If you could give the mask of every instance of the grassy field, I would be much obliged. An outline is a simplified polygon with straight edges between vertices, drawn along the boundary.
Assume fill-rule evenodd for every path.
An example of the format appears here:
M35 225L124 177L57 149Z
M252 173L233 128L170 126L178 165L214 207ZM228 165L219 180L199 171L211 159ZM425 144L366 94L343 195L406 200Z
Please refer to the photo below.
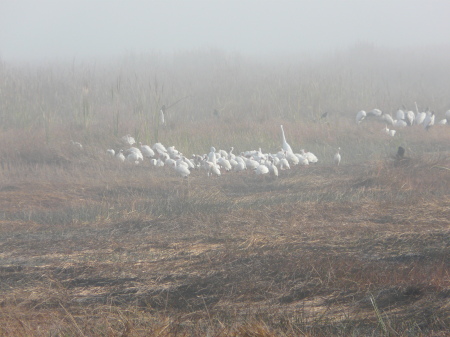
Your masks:
M365 47L316 59L255 60L214 50L165 55L129 55L120 61L26 66L0 63L0 144L0 335L9 336L448 336L450 326L450 126L435 126L427 132L420 125L399 130L394 138L382 134L383 124L369 119L357 126L354 120L357 110L378 108L393 113L403 104L415 111L414 103L435 110L438 121L449 108L450 64L443 53L402 53ZM317 154L319 163L281 171L279 177L260 177L248 171L208 178L203 170L195 170L184 180L167 168L155 168L145 161L139 165L127 165L107 156L106 148L125 148L119 137L129 133L144 143L174 145L186 155L207 153L211 145L226 150L233 145L237 152L261 148L265 152L276 152L281 145L280 123L284 125L288 141L296 152L303 148ZM157 126L160 105L167 105L167 127ZM337 147L341 146L342 164L334 167L332 159ZM406 160L394 159L398 145L406 148ZM83 143L82 152L71 145L71 139ZM318 119L324 111L330 114L326 120Z

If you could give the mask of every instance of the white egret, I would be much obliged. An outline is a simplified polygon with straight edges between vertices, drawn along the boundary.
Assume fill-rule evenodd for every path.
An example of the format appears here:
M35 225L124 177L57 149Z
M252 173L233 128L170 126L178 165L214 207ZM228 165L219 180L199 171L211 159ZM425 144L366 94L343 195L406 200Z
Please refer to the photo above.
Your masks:
M303 148L300 152L308 161L310 163L317 163L318 161L318 159L313 153L309 152L305 152L305 151Z
M340 151L340 147L339 147L335 155L334 156L334 163L339 166L341 159Z
M144 157L151 158L155 156L153 149L149 148L151 147L147 145L143 145L142 142L139 142L140 146L140 149Z
M126 158L125 157L123 153L123 152L122 148L119 152L119 153L116 154L116 158L122 162L124 162Z
M394 121L391 115L386 113L384 113L381 118L382 118L383 121L390 125L393 125L394 123Z
M166 150L165 146L158 142L156 143L152 146L152 149L160 154L163 153L167 153L167 148Z
M254 169L255 173L258 175L263 175L269 173L269 169L266 165L262 164L260 165Z
M417 112L415 120L415 124L417 125L421 125L424 121L427 115L427 113L425 112Z
M410 110L405 113L405 120L409 126L413 125L415 119L415 115L413 111Z
M393 126L398 127L405 127L407 126L407 122L403 121L405 120L398 119L400 120L395 120Z
M382 111L380 109L376 109L376 108L372 110L367 114L370 115L377 117L380 117L382 115Z
M223 157L222 157L218 159L217 164L224 169L226 170L224 171L230 171L232 168L231 164L229 160Z
M128 134L126 135L121 138L123 142L127 145L131 145L130 146L136 143L135 139L130 135Z
M423 127L428 131L430 127L434 125L435 120L435 116L433 111L429 112L427 112L427 114L423 122Z
M115 150L113 149L107 149L106 151L108 155L110 155L112 157L116 156L115 155Z
M280 125L282 133L282 139L283 143L282 148L284 151L293 153L293 152L289 144L287 143L283 127L283 125Z
M173 163L171 163L171 165L175 170L177 174L185 178L186 178L189 176L190 172L189 168L188 168L186 163L180 159L180 160L177 161Z
M362 110L358 112L356 116L356 123L360 124L362 121L363 120L365 119L367 115L366 111Z
M81 143L73 141L72 139L71 141L72 145L78 149L81 150L83 149L83 147Z
M397 120L404 120L405 118L405 113L402 109L398 109L396 113L396 116Z

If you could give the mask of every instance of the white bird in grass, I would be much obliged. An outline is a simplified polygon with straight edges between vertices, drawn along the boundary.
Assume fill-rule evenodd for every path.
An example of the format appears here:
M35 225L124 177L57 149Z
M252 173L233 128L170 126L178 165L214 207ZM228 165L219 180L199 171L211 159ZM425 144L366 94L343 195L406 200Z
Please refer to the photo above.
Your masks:
M122 141L127 145L131 145L130 146L136 143L135 139L130 135L128 134L122 137Z
M389 129L387 126L387 124L385 124L385 128L382 129L382 132L388 135L389 135L390 130Z
M279 166L280 170L290 169L290 167L289 163L286 158L281 158L279 162Z
M138 153L134 152L130 152L127 156L126 158L129 162L137 164L139 164L139 160L141 160L141 158Z
M286 151L288 152L285 153L285 157L289 163L295 166L295 165L299 164L299 160L298 156L291 152Z
M255 173L258 175L263 175L269 173L269 168L266 166L262 164L260 165L254 169Z
M144 157L151 158L155 156L153 149L149 148L151 147L147 145L143 145L142 142L139 142L140 146L140 149Z
M283 125L280 125L282 133L282 139L283 143L282 148L284 151L293 153L293 152L289 144L287 143L283 127Z
M406 121L402 120L398 119L400 120L395 120L393 126L398 127L406 127L408 125Z
M374 109L372 110L366 114L371 115L376 117L380 117L382 115L382 111L379 109Z
M427 113L425 112L417 112L415 119L415 124L417 125L421 125L424 121L427 115Z
M110 155L112 157L116 156L115 155L115 150L113 149L107 149L106 151L108 155Z
M217 162L219 166L221 166L226 171L230 171L232 168L231 164L229 160L223 157L220 157Z
M318 159L313 153L309 152L305 152L304 148L303 150L302 148L301 153L306 159L307 159L309 163L317 163L318 161Z
M341 156L339 152L340 152L340 147L339 147L336 154L334 156L334 162L338 167L339 165L341 160Z
M78 149L81 150L83 149L83 147L81 143L73 141L72 139L71 141L72 145Z
M267 164L269 170L271 174L277 177L278 177L279 173L278 172L278 168L274 164L272 160L269 160L268 166Z
M396 133L396 130L392 129L389 130L389 135L392 137L394 137Z
M356 123L360 124L362 121L363 120L365 119L367 115L366 111L362 110L358 112L356 116Z
M296 153L295 155L296 155L299 160L299 164L302 165L309 165L309 162L307 158L301 154Z
M177 174L185 178L189 177L190 171L186 163L180 159L178 161L171 163L171 165L170 166L174 168Z
M166 150L165 146L158 142L156 143L152 146L152 149L160 154L165 153L167 153L167 148Z
M394 121L391 115L386 113L384 113L381 118L382 118L383 121L390 125L393 125L394 123Z
M214 164L215 166L217 163L216 151L215 147L211 147L210 150L209 154L208 155L208 161Z
M159 119L160 124L165 126L166 125L165 116L165 111L166 109L165 105L163 105L160 110Z
M427 112L427 114L423 122L423 127L428 131L430 127L434 125L435 120L435 116L433 111L429 112Z
M123 152L122 148L119 152L119 153L116 154L116 158L122 162L124 162L126 158L125 157L123 153Z
M143 161L144 159L141 150L135 147L131 147L125 151L126 156L127 154L127 159L130 154L135 154L137 159ZM132 158L133 158L133 156L129 157Z
M396 113L396 116L397 120L404 120L405 118L405 113L402 109L398 109Z
M414 124L415 116L414 112L410 110L405 113L405 120L409 126L413 125Z

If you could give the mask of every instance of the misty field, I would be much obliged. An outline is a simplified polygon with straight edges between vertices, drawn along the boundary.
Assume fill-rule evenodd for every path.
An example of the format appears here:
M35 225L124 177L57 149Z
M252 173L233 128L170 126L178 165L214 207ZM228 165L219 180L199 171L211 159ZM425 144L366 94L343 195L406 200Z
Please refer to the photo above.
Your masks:
M163 55L129 55L118 60L30 65L0 64L0 336L447 336L450 332L450 125L437 125L450 107L450 63L445 50L417 51L380 50L369 46L358 46L353 49L316 58L306 57L258 60L216 50L204 50ZM279 177L257 175L253 171L224 172L218 177L208 177L203 169L193 169L188 179L180 178L171 167L153 167L147 159L136 165L108 156L106 149L127 149L120 137L129 134L146 145L158 142L175 147L187 156L209 153L210 146L239 153L248 150L276 153L282 145L280 124L293 151L310 150L320 159L317 163L279 171ZM393 115L400 106L416 111L415 102L420 111L434 110L437 122L427 131L420 124L398 129L394 138L381 132L385 124L371 117L358 124L354 121L357 111L377 108ZM160 125L159 109L166 104L166 125ZM342 163L336 167L332 156L341 147ZM407 149L403 160L395 156L399 145ZM70 141L82 143L82 151Z

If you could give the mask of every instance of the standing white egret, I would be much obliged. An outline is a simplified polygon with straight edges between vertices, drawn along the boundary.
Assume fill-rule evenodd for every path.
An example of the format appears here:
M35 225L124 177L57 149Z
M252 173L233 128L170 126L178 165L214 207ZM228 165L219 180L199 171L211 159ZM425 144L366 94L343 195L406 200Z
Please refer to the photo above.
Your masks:
M278 177L279 173L278 174L278 169L275 164L274 166L273 159L270 159L268 165L267 164L270 173L275 176Z
M396 130L392 129L389 130L389 135L392 137L394 137L396 133Z
M339 166L341 159L340 151L340 147L339 147L335 155L334 156L334 163L338 166Z
M286 158L281 158L279 162L279 166L280 170L290 169L290 167L289 163Z
M165 117L165 113L166 109L165 105L163 105L160 110L159 119L160 124L164 126L166 125Z
M433 111L429 112L427 112L427 114L423 122L423 127L428 131L430 127L434 125L435 120L435 116Z
M413 111L410 110L405 113L405 120L409 126L413 125L415 117L415 115Z
M396 116L397 120L404 120L405 118L405 113L402 109L398 109L396 113Z
M427 113L425 112L417 112L415 119L415 124L417 125L421 125L424 121L427 115Z
M208 161L214 164L215 166L217 163L216 151L215 147L211 147L210 150L209 154L208 155Z
M287 143L285 135L283 128L283 125L280 125L282 133L282 139L283 143L282 147L284 151L293 153L293 152L289 144Z

